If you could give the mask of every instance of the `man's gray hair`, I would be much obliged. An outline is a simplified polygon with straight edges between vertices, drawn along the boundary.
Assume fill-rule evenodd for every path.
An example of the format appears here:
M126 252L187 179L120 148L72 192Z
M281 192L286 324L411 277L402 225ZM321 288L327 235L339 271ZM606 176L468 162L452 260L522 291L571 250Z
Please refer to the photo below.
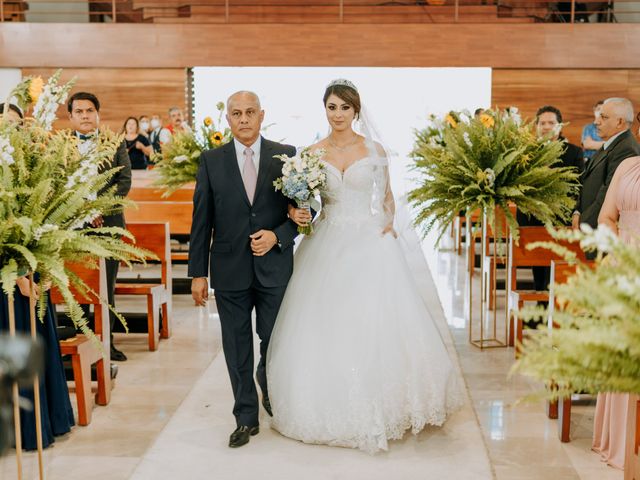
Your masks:
M633 123L634 119L634 108L632 103L629 99L620 97L612 97L614 98L609 98L604 101L604 104L612 104L614 109L616 117L623 119L630 127Z
M176 111L178 111L182 112L182 109L176 106L174 106L169 108L168 113L170 114Z
M256 102L259 109L261 109L261 107L260 100L258 96L255 92L246 90L242 90L234 93L228 97L227 102L227 111L229 111L229 105L231 101L234 97L244 95L248 96L253 97Z

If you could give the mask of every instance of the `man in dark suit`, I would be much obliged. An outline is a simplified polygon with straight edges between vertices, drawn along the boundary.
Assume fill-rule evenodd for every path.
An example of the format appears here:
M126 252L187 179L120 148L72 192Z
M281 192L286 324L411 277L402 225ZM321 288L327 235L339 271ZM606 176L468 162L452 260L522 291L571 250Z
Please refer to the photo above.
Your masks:
M99 118L100 102L96 96L87 92L77 92L68 99L67 106L71 126L78 138L78 147L81 152L86 151L92 147L95 138L99 133ZM116 185L116 195L126 197L131 187L131 165L124 141L116 152L111 164L102 166L100 171L117 167L122 167L111 179L105 190ZM119 264L118 260L105 259L109 303L115 308L115 287ZM118 212L113 214L96 218L92 223L93 228L104 226L125 228L124 212ZM115 347L112 338L110 356L113 361L127 361L126 355ZM116 316L110 311L111 333L115 324Z
M192 296L198 305L204 305L208 295L207 277L210 272L221 324L223 348L235 399L233 411L237 427L230 437L229 447L238 447L246 444L251 436L259 433L258 398L254 377L252 310L256 309L256 327L260 340L260 359L256 374L262 393L262 403L267 413L271 415L266 376L266 354L271 334L293 267L293 247L298 227L288 216L289 202L281 193L274 190L273 181L282 175L282 162L273 156L281 154L294 155L296 148L267 140L260 136L260 129L264 116L257 94L242 91L232 95L227 101L227 119L235 139L220 148L204 152L201 156L195 191L189 255L189 275L192 279Z
M538 136L548 138L551 140L559 140L563 142L565 147L560 159L561 163L555 165L561 167L572 167L579 173L584 172L584 162L582 149L576 145L569 143L562 135L562 129L563 119L561 111L553 106L547 105L539 108L536 114L536 129ZM535 291L544 291L548 289L550 278L550 267L532 267ZM518 224L522 226L542 226L543 224L535 218L525 215L518 211L517 216ZM545 305L547 302L540 302Z
M611 98L604 101L599 117L595 121L599 135L605 142L588 163L581 177L582 186L576 209L573 214L572 224L574 228L579 228L580 223L586 223L596 229L598 216L606 195L607 189L618 166L624 159L640 154L640 146L633 136L630 130L634 117L634 111L632 103L626 98Z

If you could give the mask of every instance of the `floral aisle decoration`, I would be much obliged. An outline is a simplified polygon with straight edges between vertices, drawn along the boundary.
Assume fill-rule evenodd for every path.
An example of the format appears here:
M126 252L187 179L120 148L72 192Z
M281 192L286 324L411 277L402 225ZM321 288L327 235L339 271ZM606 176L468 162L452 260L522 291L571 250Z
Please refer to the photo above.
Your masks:
M575 205L572 197L578 190L578 174L570 169L557 165L564 148L562 142L537 138L531 123L523 123L516 108L512 107L505 110L486 110L477 117L460 118L455 124L441 130L442 142L425 141L424 136L417 134L413 153L414 169L420 175L420 186L409 193L409 199L417 211L416 223L425 235L437 224L441 235L453 219L462 211L480 209L486 213L489 224L495 227L495 208L500 207L505 214L513 235L517 238L518 226L515 218L508 208L510 203L516 204L519 211L532 216L545 223L567 219Z
M600 254L593 267L578 263L577 274L569 278L567 283L554 286L555 294L562 308L554 310L553 320L557 327L536 332L523 342L521 356L512 369L512 373L522 373L547 383L552 381L557 388L550 389L540 395L554 398L567 396L576 391L585 391L591 393L605 392L640 393L640 243L628 244L622 241L606 226L601 226L595 231L584 223L581 231L562 231L552 232L555 238L581 243L582 248L588 251L598 250ZM557 244L533 246L541 246L552 249L574 263L576 257ZM531 308L522 313L527 318L538 317L545 312L539 308Z
M155 168L160 176L155 184L166 189L163 196L168 196L172 193L186 184L195 181L199 165L200 156L203 151L220 147L233 139L230 128L222 128L222 118L226 105L222 102L218 102L215 108L219 111L217 121L208 116L204 119L199 131L181 131L174 134L170 142L162 146L162 152L154 156Z
M460 122L464 121L465 117L469 118L469 112L464 112L450 111L443 117L439 117L434 114L429 115L425 128L421 129L416 129L414 133L416 145L428 145L434 148L445 148L444 131L449 128L456 128Z
M107 215L121 209L127 202L107 186L116 169L105 170L104 164L113 158L122 138L107 131L97 135L93 147L83 154L79 151L76 137L69 131L51 131L57 107L64 103L73 82L58 86L59 70L45 85L38 96L34 95L41 80L29 77L22 81L11 94L25 111L35 99L33 115L16 124L0 116L0 284L7 295L12 296L17 278L30 272L39 274L41 282L57 287L64 298L74 323L85 333L91 336L81 309L71 293L72 286L82 292L89 292L88 287L64 266L67 261L80 262L84 261L95 266L95 257L113 258L127 263L133 260L142 261L149 254L123 241L122 237L133 238L126 230L114 227L91 228L90 223L100 215ZM41 295L38 309L41 319L46 309L46 295Z

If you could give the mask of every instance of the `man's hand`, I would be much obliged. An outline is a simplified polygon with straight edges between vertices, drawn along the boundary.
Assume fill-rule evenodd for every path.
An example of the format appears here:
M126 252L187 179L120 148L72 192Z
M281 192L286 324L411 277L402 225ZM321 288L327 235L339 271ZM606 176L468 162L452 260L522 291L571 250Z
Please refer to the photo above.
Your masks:
M289 218L293 221L299 226L305 227L311 222L312 218L311 214L308 209L304 209L296 208L289 204L288 208L288 212Z
M91 223L91 226L94 228L98 228L103 226L104 222L102 215L100 215L94 219Z
M206 277L198 277L192 279L191 292L194 300L197 306L205 306L208 298L208 282Z
M143 150L144 148L144 143L143 145L140 141L136 141L135 146L135 148L139 150Z
M576 212L575 212L572 217L572 228L575 230L579 230L580 228L580 217L581 217L580 213Z
M251 242L251 249L255 257L256 256L263 256L271 250L277 243L277 238L274 232L267 230L261 230L251 235L250 234Z

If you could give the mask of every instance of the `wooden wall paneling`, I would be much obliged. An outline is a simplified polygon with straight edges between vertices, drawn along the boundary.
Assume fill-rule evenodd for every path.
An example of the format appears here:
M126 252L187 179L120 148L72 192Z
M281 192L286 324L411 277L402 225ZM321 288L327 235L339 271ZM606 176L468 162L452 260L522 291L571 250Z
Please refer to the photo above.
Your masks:
M636 112L640 110L640 70L620 69L571 69L550 70L536 69L494 69L492 83L492 104L501 107L512 105L519 107L524 117L533 118L537 109L544 105L553 105L561 110L565 122L569 122L564 131L566 137L573 143L580 144L582 129L584 125L593 121L592 106L596 101L610 97L627 97L635 104ZM637 124L634 124L634 134L637 130Z
M101 124L119 132L127 116L134 116L158 114L162 116L164 124L168 122L168 107L177 106L186 109L186 70L182 68L166 69L102 68L66 68L63 72L62 80L66 81L77 76L77 81L71 93L79 91L88 91L97 95L101 103L100 119ZM56 70L49 68L22 68L23 76L40 75L45 79ZM69 125L66 107L61 107L58 112L58 120L55 125L56 128L67 128Z
M632 24L527 24L517 25L495 24L351 24L288 25L278 24L193 24L62 24L6 23L0 26L0 65L22 67L176 68L204 65L225 66L321 66L474 67L537 69L616 68L640 68L640 55L636 52L640 41L640 28ZM39 39L38 48L33 48L35 39Z

